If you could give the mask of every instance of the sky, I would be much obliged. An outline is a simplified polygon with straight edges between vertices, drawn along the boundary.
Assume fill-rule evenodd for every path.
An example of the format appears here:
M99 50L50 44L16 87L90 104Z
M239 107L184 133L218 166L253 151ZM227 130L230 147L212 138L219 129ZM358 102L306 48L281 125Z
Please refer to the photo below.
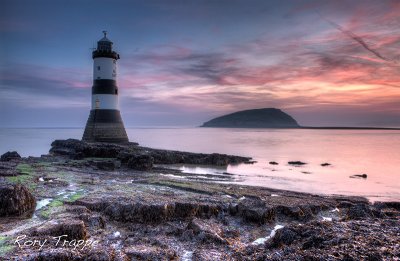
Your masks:
M281 0L277 1L259 0L183 1L171 0L159 1L49 0L0 0L0 127L84 127L89 114L92 82L92 49L105 29L121 57L118 61L118 81L121 114L127 127L150 126L198 126L211 118L240 110L258 108L279 108L293 116L303 126L375 126L400 127L400 0L347 0Z

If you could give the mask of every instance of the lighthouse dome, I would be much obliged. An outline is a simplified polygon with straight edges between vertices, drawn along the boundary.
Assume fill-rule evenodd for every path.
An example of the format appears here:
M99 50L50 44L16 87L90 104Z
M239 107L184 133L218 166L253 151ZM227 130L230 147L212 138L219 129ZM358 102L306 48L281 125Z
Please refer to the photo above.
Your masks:
M106 57L115 59L119 59L119 54L118 54L114 51L112 49L113 42L107 38L107 31L103 31L104 37L97 42L97 49L94 50L92 54L93 59L94 58L101 57Z

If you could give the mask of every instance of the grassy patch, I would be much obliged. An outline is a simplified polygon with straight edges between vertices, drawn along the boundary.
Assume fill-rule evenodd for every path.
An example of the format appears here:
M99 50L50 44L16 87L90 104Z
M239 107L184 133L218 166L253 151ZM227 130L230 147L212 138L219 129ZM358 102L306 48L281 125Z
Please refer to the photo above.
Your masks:
M48 205L44 207L44 209L40 211L39 215L44 218L47 219L49 219L50 215L54 212L55 208L57 208L63 206L64 203L61 200L57 199L53 199Z
M14 248L13 244L12 246L8 238L4 236L0 236L0 257L6 257L9 252L11 252Z
M34 171L33 170L32 166L29 164L18 164L18 167L17 165L16 169L20 174L25 175L32 175Z
M83 197L84 195L84 193L82 192L77 192L77 193L70 195L65 201L69 202L73 202Z
M17 176L15 176L7 177L7 180L12 183L18 183L22 184L26 186L31 190L33 190L36 188L35 177L34 175L35 173L31 165L29 164L19 164L16 168L16 170L21 174Z

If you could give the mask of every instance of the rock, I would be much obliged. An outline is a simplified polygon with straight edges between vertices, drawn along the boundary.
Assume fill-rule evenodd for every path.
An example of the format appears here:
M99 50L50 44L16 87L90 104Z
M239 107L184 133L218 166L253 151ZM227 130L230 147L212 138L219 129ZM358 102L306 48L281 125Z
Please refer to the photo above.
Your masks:
M314 216L310 207L311 206L306 205L294 206L289 206L281 205L276 207L276 213L296 220L304 221L312 219Z
M0 217L11 216L20 216L25 214L30 215L34 212L36 205L36 200L29 190L24 186L20 184L7 184L2 183L4 184L0 184Z
M221 235L222 234L222 230L216 225L210 222L209 223L200 219L193 219L188 223L187 230L192 230L199 240L206 243L212 243L223 244L227 242Z
M239 215L246 221L249 222L257 223L262 224L269 222L271 222L275 217L275 210L276 209L267 207L265 203L262 200L249 198L244 198L246 199L241 200L238 205L237 207Z
M291 165L299 165L297 166L302 165L308 164L307 163L300 161L289 161L288 164Z
M272 238L271 242L271 246L274 247L280 247L284 245L289 245L293 242L298 238L298 233L290 228L285 227L281 229L279 229L277 230L274 237Z
M278 163L274 161L270 161L269 164L272 165L278 165Z
M76 252L75 254L72 250L61 248L57 248L53 249L48 249L44 251L41 251L32 255L29 255L20 260L33 261L72 261L79 260L76 256Z
M348 209L346 215L346 219L361 219L366 217L370 217L372 216L372 212L370 208L369 208L367 204L358 204L353 206Z
M332 164L328 163L322 163L321 166L325 167L326 166L330 166Z
M150 170L153 168L154 158L148 155L136 155L138 156L133 156L129 159L128 163L128 167L132 169L144 171Z
M116 169L121 167L121 162L118 160L98 160L96 161L89 161L89 164L92 165L96 166L98 169L103 170L109 171L113 171Z
M377 201L372 205L376 208L382 209L385 208L392 208L398 211L400 211L400 202L393 202L395 201L391 202L392 201L386 202L381 202Z
M10 151L8 152L7 152L2 155L1 154L0 161L5 161L20 160L21 158L21 156L15 151Z
M177 257L176 252L173 250L168 248L162 247L143 245L134 245L136 246L129 247L124 249L125 254L131 259L128 260L149 260L156 261L171 260L175 260Z
M367 178L367 174L356 174L349 177L352 178L361 178L366 179Z
M33 229L31 233L32 236L41 236L46 235L54 237L62 236L63 235L68 235L60 240L84 240L88 238L88 233L85 226L84 222L80 220L67 219L65 220L57 220L57 222L47 223L39 227Z

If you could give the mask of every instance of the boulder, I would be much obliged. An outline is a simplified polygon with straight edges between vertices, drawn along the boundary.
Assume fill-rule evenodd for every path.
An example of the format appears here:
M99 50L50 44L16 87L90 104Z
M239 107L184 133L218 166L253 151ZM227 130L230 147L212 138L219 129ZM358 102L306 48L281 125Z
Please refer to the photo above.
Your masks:
M15 151L10 151L8 152L7 152L2 155L1 156L0 160L3 161L8 161L17 160L21 159L21 156Z
M275 209L266 205L266 203L259 199L247 198L245 198L239 202L237 206L237 210L239 214L243 219L244 221L249 222L263 224L273 221L275 218Z
M132 169L143 171L151 170L153 168L154 158L148 155L134 155L129 159L128 163L128 167Z
M271 242L271 246L274 247L280 247L284 245L289 245L291 244L299 237L296 231L291 229L292 228L285 227L284 228L277 230L274 237L272 238Z
M26 187L20 184L11 184L5 183L7 184L0 184L0 217L11 216L20 216L26 214L30 215L34 212L36 205L36 199Z
M44 225L34 229L31 234L33 236L42 236L46 235L49 236L56 237L64 235L68 235L60 240L84 240L88 238L88 234L87 230L83 221L81 220L65 219L67 220L60 220L56 222L49 223L45 223Z

